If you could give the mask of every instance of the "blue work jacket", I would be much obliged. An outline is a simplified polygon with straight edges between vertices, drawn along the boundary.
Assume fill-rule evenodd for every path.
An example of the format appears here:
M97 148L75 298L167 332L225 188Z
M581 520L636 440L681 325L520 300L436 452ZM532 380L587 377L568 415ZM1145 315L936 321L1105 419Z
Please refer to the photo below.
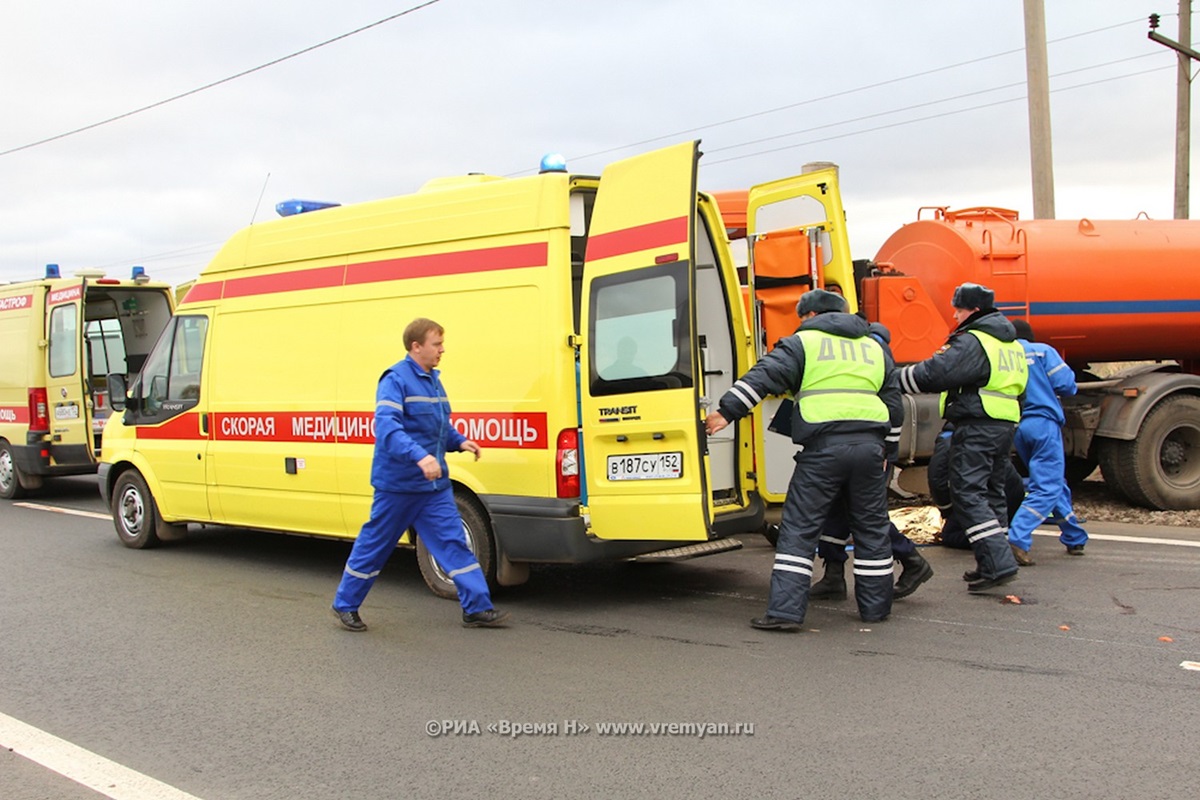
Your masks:
M377 389L375 415L375 444L370 483L376 489L394 492L431 492L449 487L449 473L444 454L460 450L466 438L450 424L450 404L436 369L426 373L410 356L386 370L381 377ZM441 465L442 477L433 481L427 480L417 462L432 454Z

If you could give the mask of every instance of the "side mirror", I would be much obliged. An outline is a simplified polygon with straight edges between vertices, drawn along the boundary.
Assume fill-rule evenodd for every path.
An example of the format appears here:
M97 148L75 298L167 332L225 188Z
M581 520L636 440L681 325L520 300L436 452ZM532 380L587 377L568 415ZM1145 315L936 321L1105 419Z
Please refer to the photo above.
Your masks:
M121 412L125 410L126 406L127 387L124 375L117 373L110 373L107 377L107 384L109 396L109 402L110 406L114 412Z

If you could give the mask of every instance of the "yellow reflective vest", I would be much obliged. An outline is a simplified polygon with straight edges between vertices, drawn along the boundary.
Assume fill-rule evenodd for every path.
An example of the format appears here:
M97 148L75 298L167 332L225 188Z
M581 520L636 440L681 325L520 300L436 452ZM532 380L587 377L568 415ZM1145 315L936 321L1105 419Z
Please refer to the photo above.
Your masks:
M990 376L986 385L978 390L984 413L992 419L1019 423L1021 414L1019 396L1024 392L1028 376L1026 355L1019 341L1004 342L989 334L976 330L968 330L982 345L990 366ZM943 391L940 401L940 410L943 414L947 395Z
M872 337L850 338L810 329L798 331L795 335L800 339L805 353L804 370L801 386L795 397L801 418L808 423L843 421L863 421L889 423L888 409L878 394L883 384L885 372L885 356L882 347Z

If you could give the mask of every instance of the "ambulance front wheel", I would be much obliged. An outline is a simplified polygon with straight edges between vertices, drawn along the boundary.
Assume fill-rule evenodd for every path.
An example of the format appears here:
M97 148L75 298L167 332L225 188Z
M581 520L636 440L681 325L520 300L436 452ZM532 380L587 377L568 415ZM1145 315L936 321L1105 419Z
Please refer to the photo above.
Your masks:
M462 529L468 545L476 557L490 587L495 587L496 567L495 544L490 522L486 514L476 501L461 492L455 492L455 501L462 520ZM422 576L430 590L437 596L448 599L458 599L457 591L452 579L431 555L418 534L416 545L417 562Z
M159 518L156 504L142 476L133 468L121 474L117 480L113 492L111 509L117 533L122 543L127 547L135 549L142 549L155 546L159 543L156 528Z
M19 472L11 445L6 440L0 440L0 498L7 499L17 499L24 497L26 493L21 481L21 476Z

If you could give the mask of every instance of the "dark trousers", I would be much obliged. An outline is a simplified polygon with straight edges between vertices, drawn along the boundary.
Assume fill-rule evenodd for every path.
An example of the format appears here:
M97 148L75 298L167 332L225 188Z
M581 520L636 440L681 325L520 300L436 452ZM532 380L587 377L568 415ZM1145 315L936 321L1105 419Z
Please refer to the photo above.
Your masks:
M893 565L888 535L884 446L882 440L849 437L814 448L807 447L794 457L796 464L784 504L771 580L768 616L803 622L807 609L813 562L818 540L834 509L834 504L844 491L850 532L855 541L856 553L854 566L855 594L860 614L866 620L877 620L887 616L891 610L893 582Z
M957 424L951 438L949 484L954 513L961 523L976 559L978 571L983 578L993 578L1017 572L1018 566L1009 546L1007 537L1008 519L1005 485L1010 467L1010 455L1015 428L1013 424L994 422L980 423L962 422Z

